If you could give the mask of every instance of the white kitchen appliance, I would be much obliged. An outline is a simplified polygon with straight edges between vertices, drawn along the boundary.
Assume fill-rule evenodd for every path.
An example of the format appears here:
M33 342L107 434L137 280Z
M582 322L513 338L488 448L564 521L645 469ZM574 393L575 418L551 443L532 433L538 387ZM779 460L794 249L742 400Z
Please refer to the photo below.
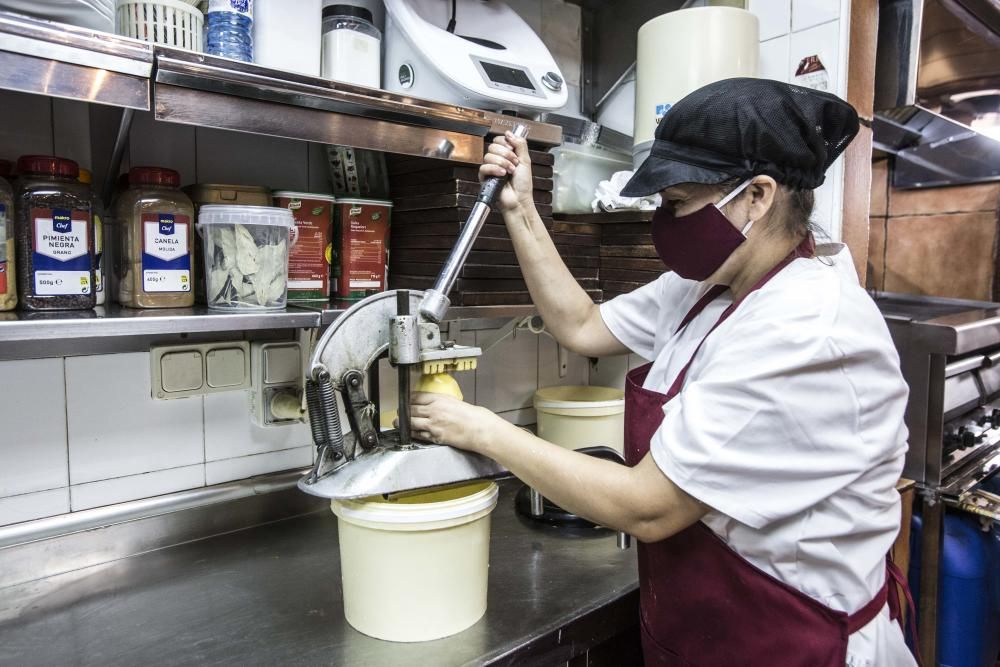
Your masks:
M567 103L567 89L561 71L544 43L518 14L501 0L456 0L453 32L449 32L453 3L446 0L386 0L385 59L383 69L383 88L412 96L486 110L508 110L530 112L559 110Z

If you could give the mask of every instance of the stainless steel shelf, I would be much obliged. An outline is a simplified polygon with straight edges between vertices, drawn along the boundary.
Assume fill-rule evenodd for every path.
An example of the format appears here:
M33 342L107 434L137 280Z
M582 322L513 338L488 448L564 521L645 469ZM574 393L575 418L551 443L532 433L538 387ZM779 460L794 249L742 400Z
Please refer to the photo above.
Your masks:
M0 88L143 110L153 109L159 120L403 154L477 163L482 159L484 137L510 129L516 121L527 124L532 142L550 147L562 143L562 131L558 126L381 91L168 47L154 46L144 42L0 11Z
M0 360L97 354L146 350L152 341L185 339L191 336L238 336L246 332L275 332L327 327L352 304L342 302L328 305L293 304L283 311L255 313L251 312L230 313L210 310L202 306L178 309L130 309L115 305L82 311L20 312L0 313ZM535 307L531 305L456 307L449 309L448 320L474 320L484 328L488 325L498 326L499 321L535 314Z
M150 110L150 81L154 62L153 49L149 44L118 36L35 19L12 13L0 11L0 88L4 89L142 110Z
M0 313L0 346L15 343L69 339L209 333L278 329L313 328L320 326L320 317L316 311L291 307L286 310L262 313L213 311L203 307L172 309L131 309L114 305L81 311L24 312Z
M500 114L458 107L349 84L272 69L213 56L157 46L154 84L155 116L160 120L332 144L348 145L364 149L472 163L481 162L484 136L510 129L516 120ZM549 145L562 143L560 127L526 120L533 142Z

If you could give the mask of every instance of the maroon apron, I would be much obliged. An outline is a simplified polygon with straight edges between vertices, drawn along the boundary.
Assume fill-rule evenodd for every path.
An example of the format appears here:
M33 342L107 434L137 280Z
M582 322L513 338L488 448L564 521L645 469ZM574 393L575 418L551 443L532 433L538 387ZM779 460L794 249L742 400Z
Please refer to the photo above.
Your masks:
M645 664L658 666L841 667L845 665L849 635L873 621L889 597L895 618L899 607L894 595L888 596L888 581L897 580L898 570L886 579L886 584L870 602L852 615L834 610L748 563L700 520L677 534L654 544L638 544L641 617ZM679 393L691 364L704 338L665 395L642 387L651 363L629 372L626 384L625 453L628 465L636 465L649 451L651 439L663 420L662 406ZM682 329L727 288L716 285L694 305L676 330ZM796 258L813 254L811 244L805 243L752 287L753 293ZM733 313L743 299L728 306L706 337Z

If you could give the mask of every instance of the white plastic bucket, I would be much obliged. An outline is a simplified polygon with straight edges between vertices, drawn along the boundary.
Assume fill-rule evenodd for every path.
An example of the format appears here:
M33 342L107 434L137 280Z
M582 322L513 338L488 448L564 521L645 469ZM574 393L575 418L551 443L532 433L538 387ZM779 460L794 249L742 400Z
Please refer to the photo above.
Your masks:
M534 397L538 437L566 448L574 450L589 446L608 446L623 454L625 394L616 388L593 386L554 386L537 390Z
M427 641L453 635L475 624L486 612L490 537L490 514L497 504L498 488L494 482L481 481L396 495L387 500L381 497L331 502L331 509L339 518L338 526L345 615L348 622L360 632L379 639L401 642Z

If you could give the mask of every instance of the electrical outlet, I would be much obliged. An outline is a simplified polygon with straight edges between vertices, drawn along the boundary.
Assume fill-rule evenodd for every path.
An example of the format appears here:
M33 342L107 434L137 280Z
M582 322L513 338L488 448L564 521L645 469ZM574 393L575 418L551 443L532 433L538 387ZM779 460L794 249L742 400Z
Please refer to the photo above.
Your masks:
M153 399L168 400L225 391L243 390L250 387L250 343L242 341L154 347L150 349L151 392Z
M262 427L272 427L295 424L303 421L302 399L304 371L304 356L302 346L297 342L256 342L251 345L251 414L255 424Z

